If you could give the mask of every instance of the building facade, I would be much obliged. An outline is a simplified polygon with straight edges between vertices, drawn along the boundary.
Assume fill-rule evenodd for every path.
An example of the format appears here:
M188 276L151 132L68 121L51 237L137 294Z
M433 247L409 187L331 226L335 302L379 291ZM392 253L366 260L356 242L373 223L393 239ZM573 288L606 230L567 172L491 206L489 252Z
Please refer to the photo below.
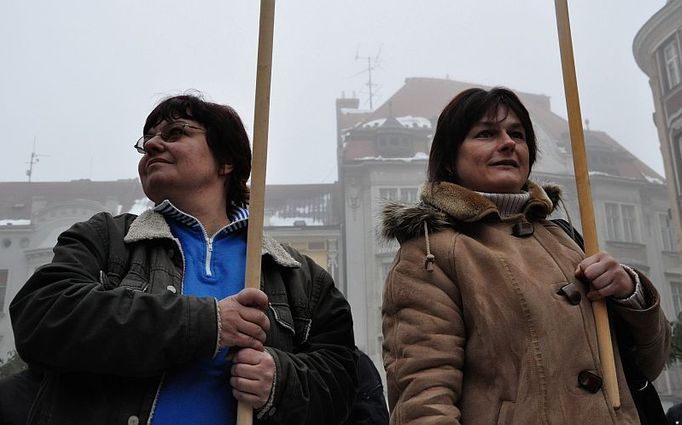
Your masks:
M58 235L76 222L86 220L97 212L106 211L113 214L142 211L150 205L143 193L137 179L108 182L94 182L87 180L81 180L69 182L14 182L0 183L0 359L4 358L9 351L14 349L14 342L8 310L9 304L23 284L36 268L52 259L52 248L56 244Z
M660 149L664 164L664 169L668 184L669 197L671 201L671 217L676 230L676 240L678 244L682 237L682 89L682 0L668 0L664 6L646 22L636 35L633 42L633 53L638 66L648 77L654 100L654 110L653 119L658 131Z

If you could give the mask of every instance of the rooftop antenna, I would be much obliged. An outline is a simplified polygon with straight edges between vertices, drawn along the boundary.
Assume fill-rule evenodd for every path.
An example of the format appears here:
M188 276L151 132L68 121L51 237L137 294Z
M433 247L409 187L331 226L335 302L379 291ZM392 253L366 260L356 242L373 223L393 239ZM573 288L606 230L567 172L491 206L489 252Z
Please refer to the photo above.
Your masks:
M28 178L28 182L31 182L33 171L33 166L39 162L39 157L44 157L48 155L45 155L37 154L36 151L36 137L34 136L33 150L31 151L30 161L26 163L29 164L29 169L25 171Z
M367 60L367 66L366 71L368 75L368 80L367 85L369 92L369 102L370 110L373 110L373 103L374 93L373 88L377 85L372 82L372 70L380 66L381 48L378 52L373 58L370 56L360 56L356 50L355 60Z

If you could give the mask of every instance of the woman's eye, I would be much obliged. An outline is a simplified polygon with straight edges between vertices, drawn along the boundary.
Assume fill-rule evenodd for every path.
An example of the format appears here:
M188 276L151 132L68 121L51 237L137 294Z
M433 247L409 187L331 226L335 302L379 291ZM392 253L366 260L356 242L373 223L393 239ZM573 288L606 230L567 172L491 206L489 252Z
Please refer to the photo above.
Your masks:
M480 139L488 139L492 137L493 137L493 133L491 131L487 130L483 130L483 131L478 132L475 137L475 138Z
M523 132L519 131L513 131L509 133L509 136L513 139L525 140L525 135Z
M180 138L184 135L184 129L180 126L175 126L177 127L172 127L167 130L166 131L166 137L163 138L167 141L174 141Z

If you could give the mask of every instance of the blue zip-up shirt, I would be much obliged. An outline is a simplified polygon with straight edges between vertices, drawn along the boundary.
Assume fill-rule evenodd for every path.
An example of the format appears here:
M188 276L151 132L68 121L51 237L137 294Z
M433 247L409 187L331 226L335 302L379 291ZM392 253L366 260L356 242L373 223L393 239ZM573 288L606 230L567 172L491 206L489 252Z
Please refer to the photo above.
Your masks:
M172 233L180 242L184 260L183 295L190 296L213 297L219 300L235 294L244 288L246 249L246 234L245 230L248 220L248 210L241 208L230 219L230 224L209 238L204 228L195 218L179 210L168 201L164 201L154 209L165 216ZM202 360L166 374L157 398L151 425L197 424L195 425L236 424L236 404L229 381L231 364L225 359L228 349L221 349L213 359Z

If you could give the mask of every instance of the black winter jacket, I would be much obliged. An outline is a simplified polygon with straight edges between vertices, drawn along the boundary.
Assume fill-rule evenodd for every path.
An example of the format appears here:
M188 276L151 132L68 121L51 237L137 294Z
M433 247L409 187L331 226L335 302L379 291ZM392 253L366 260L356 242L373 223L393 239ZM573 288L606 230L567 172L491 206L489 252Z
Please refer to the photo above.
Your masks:
M182 295L183 254L164 219L159 213L148 211L138 217L128 214L113 217L106 213L97 214L88 221L76 224L59 236L52 262L39 268L15 297L10 306L17 350L41 382L29 414L28 424L149 424L157 394L165 371L214 354L217 344L217 303L215 299ZM276 375L271 402L255 415L259 424L339 424L348 416L357 386L356 364L350 307L327 273L307 257L265 236L262 262L261 285L269 298L270 307L267 312L271 325L265 345L276 361Z

